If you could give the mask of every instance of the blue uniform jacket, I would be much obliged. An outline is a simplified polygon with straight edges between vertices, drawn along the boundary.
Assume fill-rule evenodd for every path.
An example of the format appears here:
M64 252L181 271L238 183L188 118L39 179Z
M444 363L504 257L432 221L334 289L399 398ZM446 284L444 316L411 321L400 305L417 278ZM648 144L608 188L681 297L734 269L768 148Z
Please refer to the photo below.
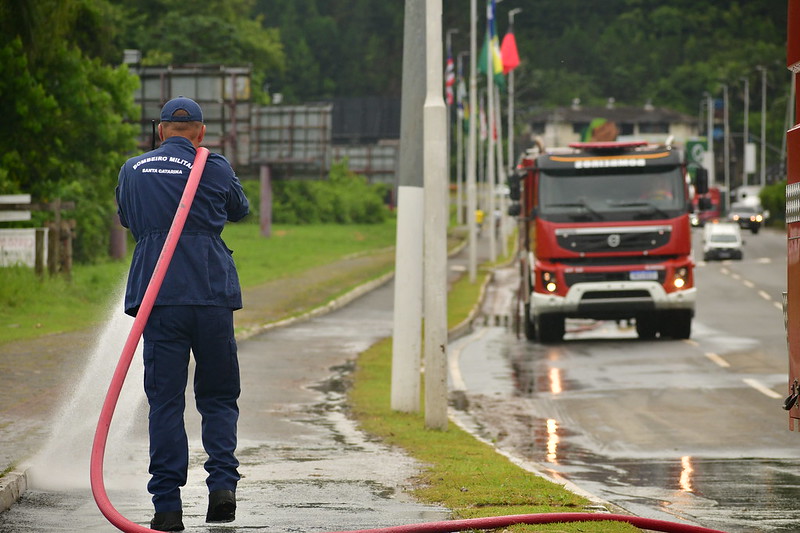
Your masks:
M226 221L238 221L249 213L249 204L236 175L224 156L210 153L182 233L154 305L197 305L220 306L238 309L242 307L241 288L232 255L220 236ZM136 315L167 236L189 175L196 151L191 142L184 137L169 137L155 150L130 159L121 167L116 192L119 217L122 225L130 229L136 242L128 278L125 301L125 312L132 316Z

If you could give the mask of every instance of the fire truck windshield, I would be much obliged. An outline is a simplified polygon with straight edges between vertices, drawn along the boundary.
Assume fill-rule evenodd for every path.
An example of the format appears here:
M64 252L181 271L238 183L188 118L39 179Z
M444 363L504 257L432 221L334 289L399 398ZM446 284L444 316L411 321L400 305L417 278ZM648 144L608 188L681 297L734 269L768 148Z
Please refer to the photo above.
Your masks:
M541 169L539 179L539 217L556 222L592 220L620 221L673 218L687 212L683 175L680 168L675 166L654 166L648 167L591 169Z

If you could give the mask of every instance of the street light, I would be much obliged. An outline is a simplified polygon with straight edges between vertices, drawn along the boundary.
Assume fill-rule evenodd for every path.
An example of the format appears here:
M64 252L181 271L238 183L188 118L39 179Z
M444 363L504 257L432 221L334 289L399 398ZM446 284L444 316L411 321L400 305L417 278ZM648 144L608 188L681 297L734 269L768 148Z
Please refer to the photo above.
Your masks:
M730 146L729 142L728 97L728 84L722 84L723 92L723 150L724 172L724 180L726 189L724 206L726 215L729 211L730 205L730 197L731 193L730 186Z
M743 170L742 179L742 186L748 186L747 157L747 147L749 140L749 80L746 76L740 79L744 81L744 110L743 143L743 151L742 166Z
M715 165L714 142L714 115L713 98L709 92L703 92L706 101L707 115L707 154L708 152L706 166L709 176L709 187L715 187L716 181Z
M755 68L761 72L762 82L761 131L761 142L760 165L760 184L763 189L766 183L766 92L767 84L766 75L767 71L766 67L760 65Z

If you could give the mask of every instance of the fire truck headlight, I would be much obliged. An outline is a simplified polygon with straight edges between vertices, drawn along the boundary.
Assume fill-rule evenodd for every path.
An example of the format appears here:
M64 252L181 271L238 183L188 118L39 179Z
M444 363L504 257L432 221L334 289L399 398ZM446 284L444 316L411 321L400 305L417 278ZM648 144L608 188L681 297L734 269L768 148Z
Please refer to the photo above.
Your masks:
M755 216L755 221L761 223L763 220L763 216L760 214L759 214Z
M682 289L687 285L688 281L688 268L683 267L676 270L673 280L673 286L677 289Z
M553 273L546 271L542 271L542 280L545 290L551 293L556 292L557 288L556 277Z

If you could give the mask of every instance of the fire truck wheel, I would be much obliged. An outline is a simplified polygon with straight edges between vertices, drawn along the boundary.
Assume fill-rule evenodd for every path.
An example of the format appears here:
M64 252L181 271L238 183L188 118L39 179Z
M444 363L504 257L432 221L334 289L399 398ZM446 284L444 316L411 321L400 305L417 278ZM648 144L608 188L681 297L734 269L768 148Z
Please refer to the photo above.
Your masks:
M555 343L561 341L565 332L565 321L564 317L556 315L542 315L538 317L538 322L536 325L536 331L537 331L540 343L545 344Z
M530 303L527 304L523 304L524 318L524 331L526 339L530 341L536 341L536 331L530 312Z
M654 339L658 331L657 324L655 316L650 315L636 316L636 330L640 339Z
M661 330L662 334L677 339L689 339L691 332L692 312L683 310L677 310L665 313L663 317Z

